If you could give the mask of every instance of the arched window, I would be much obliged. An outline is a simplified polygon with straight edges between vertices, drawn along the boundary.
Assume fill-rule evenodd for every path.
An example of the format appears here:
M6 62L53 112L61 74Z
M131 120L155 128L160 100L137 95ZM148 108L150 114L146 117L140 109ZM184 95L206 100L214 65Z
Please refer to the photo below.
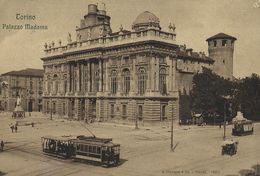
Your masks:
M161 68L159 74L159 87L160 93L164 95L165 94L167 93L166 86L166 69L165 68Z
M146 70L144 68L140 68L138 72L138 92L141 96L142 95L145 93L146 87L146 78L147 80Z
M117 90L117 73L114 69L111 73L111 92L112 94L116 94Z
M129 69L124 69L123 72L122 76L123 74L123 92L126 94L128 94L130 90L130 73Z

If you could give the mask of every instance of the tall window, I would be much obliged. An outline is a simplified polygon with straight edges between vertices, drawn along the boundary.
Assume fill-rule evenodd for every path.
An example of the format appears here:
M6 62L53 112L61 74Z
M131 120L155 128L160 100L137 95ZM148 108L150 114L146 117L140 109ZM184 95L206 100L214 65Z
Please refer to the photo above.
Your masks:
M144 106L140 105L138 107L138 119L141 120L143 119L143 107Z
M129 69L124 69L123 72L123 90L125 94L128 94L130 90L130 73Z
M59 84L58 80L58 76L56 75L53 76L54 84L54 93L57 93L58 91Z
M50 105L48 100L46 107L47 105L46 110L48 114L50 110Z
M222 46L226 46L227 44L227 40L222 40Z
M67 91L67 80L65 78L64 83L64 93L68 92Z
M51 93L52 89L51 91L52 87L51 89L52 83L53 82L47 82L47 92L50 93Z
M114 69L111 73L111 92L112 94L116 94L117 90L117 73Z
M162 121L167 119L166 112L166 105L162 105L161 108L161 119Z
M146 87L146 81L147 77L146 74L146 70L144 68L140 68L138 74L138 92L141 96L142 95L145 93Z
M217 45L217 41L214 40L214 47L218 46Z
M127 114L127 108L126 104L123 104L122 107L122 115L124 118Z
M166 86L166 70L167 69L163 68L161 70L160 68L159 77L159 88L162 95L163 93L163 95L167 93Z
M63 103L63 108L62 106L63 111L63 115L67 114L66 113L66 103Z
M111 104L110 106L110 110L111 118L115 117L114 116L114 112L115 114L114 109L114 104Z

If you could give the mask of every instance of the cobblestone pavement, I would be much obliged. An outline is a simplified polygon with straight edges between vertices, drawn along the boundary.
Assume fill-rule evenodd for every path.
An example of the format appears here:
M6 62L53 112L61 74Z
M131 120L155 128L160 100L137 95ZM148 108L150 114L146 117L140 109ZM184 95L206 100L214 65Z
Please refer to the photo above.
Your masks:
M11 133L10 124L14 124L17 120L11 119L10 113L0 113L0 138L5 141L5 151L0 153L0 175L7 173L7 175L24 176L57 176L70 175L83 176L87 175L94 176L100 175L113 176L153 176L157 175L170 176L174 175L185 176L189 176L196 175L200 176L207 175L217 176L222 175L244 175L249 172L255 172L252 167L260 163L260 124L255 124L254 135L239 137L232 137L230 134L232 126L227 126L227 138L232 138L239 141L238 152L235 156L221 156L221 146L223 130L218 127L210 126L199 127L197 126L174 126L174 142L175 148L174 152L170 152L170 127L166 122L158 125L140 125L139 129L135 130L134 125L128 124L128 125L108 123L93 123L89 125L76 121L71 121L55 118L51 121L48 117L38 113L32 113L32 116L19 120L18 133ZM65 160L43 155L41 148L40 136L51 135L57 136L66 135L90 135L85 127L89 128L97 137L111 137L115 143L121 144L121 163L118 167L104 168L96 164L91 163L77 162L70 160ZM35 126L28 125L33 121Z

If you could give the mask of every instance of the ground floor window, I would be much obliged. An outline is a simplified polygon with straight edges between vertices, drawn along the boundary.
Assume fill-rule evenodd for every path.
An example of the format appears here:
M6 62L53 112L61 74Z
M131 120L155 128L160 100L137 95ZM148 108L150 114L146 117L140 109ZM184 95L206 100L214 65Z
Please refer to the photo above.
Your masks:
M66 103L63 103L63 105L62 110L64 116L66 113Z
M52 113L55 114L56 114L56 104L57 103L53 102L52 107Z
M50 104L48 100L46 107L46 112L49 113L50 109Z
M110 107L110 114L111 118L114 118L115 109L114 104L111 104Z
M163 121L167 119L166 110L167 106L166 108L166 105L161 105L161 121Z
M122 117L125 118L127 117L127 106L128 105L124 104L122 106Z
M143 120L143 107L144 106L140 105L138 107L138 118L139 120Z

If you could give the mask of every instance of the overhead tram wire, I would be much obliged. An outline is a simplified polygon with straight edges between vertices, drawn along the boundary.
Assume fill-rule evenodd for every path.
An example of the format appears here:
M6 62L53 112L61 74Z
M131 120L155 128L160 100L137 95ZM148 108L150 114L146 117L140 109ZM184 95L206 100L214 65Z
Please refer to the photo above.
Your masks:
M82 122L80 122L81 125L86 129L87 129L88 132L92 134L91 135L95 138L96 137L94 133L89 129L88 129L86 125L82 124Z

